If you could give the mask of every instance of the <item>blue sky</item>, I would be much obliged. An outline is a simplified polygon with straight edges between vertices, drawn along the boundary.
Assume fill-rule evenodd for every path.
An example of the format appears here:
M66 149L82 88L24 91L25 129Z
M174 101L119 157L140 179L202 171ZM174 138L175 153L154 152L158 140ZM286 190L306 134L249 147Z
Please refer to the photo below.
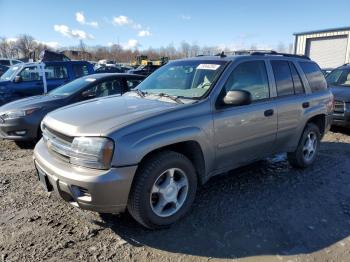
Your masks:
M132 0L128 1L106 0L0 0L0 37L13 38L22 33L30 34L39 41L61 46L70 46L77 45L82 38L87 45L107 45L111 43L119 43L126 47L133 47L137 46L142 49L146 49L151 46L155 48L173 43L176 47L184 40L190 43L196 43L202 46L223 46L237 49L250 47L254 45L258 47L276 47L280 42L287 46L294 41L292 33L296 32L346 26L350 26L349 13L350 0L334 0L330 1L304 0L267 0L263 1L253 0L219 0L213 1L177 0L150 0L146 1Z

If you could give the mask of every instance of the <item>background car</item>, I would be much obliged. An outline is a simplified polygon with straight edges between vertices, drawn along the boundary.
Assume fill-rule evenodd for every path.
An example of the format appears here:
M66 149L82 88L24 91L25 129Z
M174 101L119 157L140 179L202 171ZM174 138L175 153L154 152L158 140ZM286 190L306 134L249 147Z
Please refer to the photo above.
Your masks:
M332 92L334 96L335 101L335 105L332 125L339 126L350 127L350 64L346 64L332 71L326 78L328 85Z
M148 76L149 75L162 66L154 65L142 65L138 67L139 68L129 70L128 73L142 75Z
M0 78L0 106L6 103L26 97L43 94L44 93L44 84L42 74L39 68L40 63L21 63L10 67ZM49 61L45 63L45 72L47 87L47 91L50 91L57 87L69 82L77 78L94 73L93 67L90 63L83 61Z
M321 70L325 77L332 72L333 68L322 68Z
M96 68L95 69L95 73L124 73L124 71L120 68L116 66L109 66L101 65Z
M120 95L136 87L145 77L136 75L124 74L92 74L94 75L84 76L53 90L47 94L26 98L12 102L0 107L0 138L18 141L19 146L25 145L19 141L35 141L41 136L40 123L46 114L58 108L81 101L85 101L90 99L113 95Z

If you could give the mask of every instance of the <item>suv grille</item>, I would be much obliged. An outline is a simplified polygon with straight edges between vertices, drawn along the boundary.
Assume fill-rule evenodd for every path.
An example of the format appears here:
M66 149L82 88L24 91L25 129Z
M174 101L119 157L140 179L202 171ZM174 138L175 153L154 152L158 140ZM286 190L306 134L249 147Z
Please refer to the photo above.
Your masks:
M71 149L71 144L73 140L73 138L60 133L50 128L45 125L43 125L42 129L44 141L49 150L59 157L61 159L67 162L69 162L70 153Z
M343 114L345 111L345 103L342 101L335 101L334 107L334 111L335 113L339 113Z

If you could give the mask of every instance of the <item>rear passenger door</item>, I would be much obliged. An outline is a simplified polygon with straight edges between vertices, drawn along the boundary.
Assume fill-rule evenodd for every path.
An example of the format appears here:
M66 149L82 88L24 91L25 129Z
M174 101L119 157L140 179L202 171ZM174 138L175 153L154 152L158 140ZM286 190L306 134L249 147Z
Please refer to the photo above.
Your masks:
M278 128L275 152L284 152L295 147L295 142L299 140L298 135L299 134L298 129L303 118L304 112L307 106L307 99L305 93L305 89L299 73L294 63L287 60L270 60L271 64L276 86L277 96L275 100L276 101L278 120Z
M253 101L251 104L240 106L228 106L216 108L213 115L214 121L214 125L216 152L216 169L219 170L234 168L264 157L271 154L276 137L277 127L277 117L275 105L270 93L270 86L266 68L266 64L264 60L259 60L255 61L250 61L242 62L234 68L227 80L222 91L222 97L229 91L234 90L245 90L251 93Z

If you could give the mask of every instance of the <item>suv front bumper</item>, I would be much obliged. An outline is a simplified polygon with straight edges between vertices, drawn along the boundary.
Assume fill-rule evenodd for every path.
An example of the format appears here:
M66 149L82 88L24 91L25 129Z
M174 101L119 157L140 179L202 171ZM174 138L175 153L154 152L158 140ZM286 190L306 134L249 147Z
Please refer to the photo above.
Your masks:
M118 168L112 168L108 170L98 170L74 166L61 160L50 153L42 139L41 139L34 149L34 160L41 183L45 183L45 187L50 191L54 191L66 201L77 207L102 213L119 213L124 211L127 205L128 197L134 175L138 165Z

